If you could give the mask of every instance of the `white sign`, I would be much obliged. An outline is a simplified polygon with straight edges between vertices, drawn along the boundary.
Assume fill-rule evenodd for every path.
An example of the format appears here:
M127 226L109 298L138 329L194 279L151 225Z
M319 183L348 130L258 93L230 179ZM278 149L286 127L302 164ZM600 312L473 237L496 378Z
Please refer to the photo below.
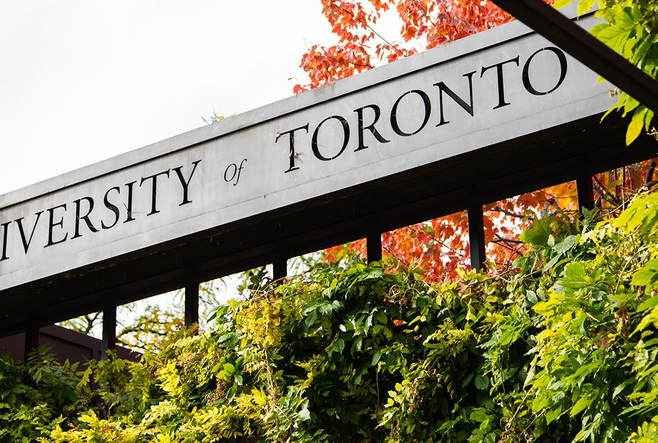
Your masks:
M596 82L598 76L520 23L512 23L436 49L191 132L0 197L0 291L29 282L152 247L262 213L426 165L605 111L615 102L607 95L611 85ZM579 20L586 29L595 24L592 17Z

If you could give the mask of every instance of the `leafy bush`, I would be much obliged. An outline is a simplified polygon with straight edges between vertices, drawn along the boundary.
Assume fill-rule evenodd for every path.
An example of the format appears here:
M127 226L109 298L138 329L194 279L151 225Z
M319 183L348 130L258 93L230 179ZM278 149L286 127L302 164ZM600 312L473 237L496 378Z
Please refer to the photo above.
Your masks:
M53 362L53 356L41 349L31 352L26 363L17 363L7 354L0 356L0 442L32 442L49 435L55 424L71 419L77 414L76 409L81 399L81 393L78 386L79 379L75 373L77 365L60 365Z
M2 441L109 442L386 442L649 442L658 439L658 296L658 194L644 194L616 219L595 223L593 213L572 223L557 215L537 220L522 236L530 251L515 262L516 271L501 275L465 274L460 282L439 286L427 283L418 269L385 272L380 265L356 261L348 266L319 263L308 274L277 285L254 279L250 298L217 309L214 331L200 334L188 330L157 354L147 352L138 364L115 359L90 363L84 372L56 364L43 354L24 365L2 360L0 385Z

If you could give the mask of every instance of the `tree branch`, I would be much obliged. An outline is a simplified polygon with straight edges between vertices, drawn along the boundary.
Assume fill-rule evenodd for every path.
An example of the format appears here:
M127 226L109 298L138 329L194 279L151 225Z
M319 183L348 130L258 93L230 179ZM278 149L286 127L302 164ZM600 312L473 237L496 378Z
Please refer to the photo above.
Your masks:
M497 243L503 242L519 244L524 244L524 242L520 240L515 239L505 238L496 233L494 233L494 236L498 238L498 240L492 240L492 242Z
M656 162L653 160L650 161L649 167L646 171L645 174L643 187L650 189L652 185L650 186L651 183L654 182L653 177L655 170L656 166Z
M593 175L593 178L598 186L593 188L601 198L606 200L611 203L615 206L619 206L619 202L617 198L608 192L604 185L600 182L596 175Z
M395 46L390 43L382 36L372 28L368 22L366 21L367 22L363 22L363 23L372 33L378 37L383 41L389 46L394 49L400 54L398 55L404 55L402 51L401 51ZM344 8L340 8L349 14L354 18L357 19L357 17L350 11Z
M501 212L507 215L518 218L523 218L526 216L519 214L515 213L504 209L497 205L495 207L491 209L492 211Z

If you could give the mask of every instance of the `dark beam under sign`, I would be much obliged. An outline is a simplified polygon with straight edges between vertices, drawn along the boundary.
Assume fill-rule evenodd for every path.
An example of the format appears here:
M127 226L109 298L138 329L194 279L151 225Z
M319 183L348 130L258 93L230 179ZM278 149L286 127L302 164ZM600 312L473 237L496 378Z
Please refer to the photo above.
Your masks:
M116 349L116 305L106 305L103 310L102 336L101 355L101 360L106 360L108 357L108 351Z
M367 255L367 259L369 263L382 260L382 248L381 235L378 231L373 233L369 233L366 239Z
M199 324L199 283L195 281L194 283L188 283L185 287L185 316L184 323L185 327L190 327L195 324Z
M287 266L287 258L283 257L279 257L273 261L273 277L275 281L284 279L287 275L288 271Z
M483 217L482 204L476 201L471 201L467 209L468 217L469 243L471 269L479 271L485 270L486 252L486 247L484 235L484 222Z
M589 210L593 210L595 205L594 200L594 194L591 174L583 173L577 177L576 182L578 198L579 209L582 213L583 208L587 208Z
M25 332L24 355L23 361L27 362L30 353L39 347L39 328L28 328Z
M551 6L540 0L491 0L496 4L585 65L603 77L653 111L658 113L658 82L632 64Z

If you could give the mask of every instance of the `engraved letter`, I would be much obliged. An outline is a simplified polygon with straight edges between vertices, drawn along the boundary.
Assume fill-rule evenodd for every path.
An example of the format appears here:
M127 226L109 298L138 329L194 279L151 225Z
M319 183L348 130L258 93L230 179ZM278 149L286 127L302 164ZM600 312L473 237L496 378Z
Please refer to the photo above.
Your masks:
M372 105L368 105L355 110L358 116L358 140L359 144L355 152L364 149L368 147L364 143L364 131L369 130L376 139L381 143L387 143L391 140L387 140L376 130L375 125L379 120L381 113L380 109L377 105L373 104ZM363 116L363 111L365 108L369 108L373 110L375 114L373 121L370 125L364 127Z
M9 226L12 222L6 222L0 225L3 227L3 240L2 245L3 243L2 252L2 257L0 257L0 261L2 261L8 259L7 252L8 234Z
M22 217L14 221L18 224L19 231L24 248L26 255L27 253L34 234L37 225L41 214L44 212L40 211L41 212L36 213L36 219L31 232L29 239L26 239L26 237L22 222L24 218Z
M346 148L349 141L350 131L349 125L347 121L341 116L336 115L325 118L316 128L313 134L312 139L312 151L316 158L323 161L327 161L332 160L336 158L342 154ZM342 124L344 137L343 144L339 152L335 156L331 157L325 157L320 153L318 143L317 144L318 138L319 130L322 125L330 119L336 119Z
M295 144L294 133L299 130L304 129L308 134L309 124L307 123L306 125L281 133L276 133L275 144L282 135L290 134L289 169L284 172L287 173L299 169L299 167L295 165L295 159L297 155L295 151Z
M556 90L563 82L567 73L567 60L565 55L559 48L553 47L547 47L539 50L532 54L524 65L523 72L523 85L527 91L534 95L544 95L549 94ZM542 51L551 51L556 55L560 64L560 77L555 86L551 89L547 91L538 91L531 84L529 76L529 67L530 63L535 56Z
M193 168L188 179L186 181L181 171L183 165L173 169L176 173L183 188L183 201L179 206L187 204L192 202L188 198L188 190L189 184L193 176L197 166L202 160L198 160L192 163Z
M152 179L152 197L151 212L146 215L148 216L161 212L157 208L156 204L157 202L157 177L161 175L165 175L169 177L170 170L168 170L149 176L141 178L140 187L147 180Z
M66 241L67 237L68 237L68 233L66 233L63 239L56 241L53 240L53 227L58 226L63 227L63 216L56 224L54 221L54 213L56 209L63 208L66 212L66 203L58 206L48 209L49 215L49 229L48 242L45 247L48 247Z
M511 103L505 102L504 85L503 66L508 63L514 62L519 67L519 56L515 57L515 58L496 64L487 67L483 67L481 73L481 78L487 70L495 67L497 75L498 95L499 101L498 105L492 109L497 109L508 105Z
M133 186L136 182L135 181L125 184L128 188L128 193L126 209L127 211L127 217L124 223L131 222L129 221L133 221L136 219L132 216L133 208Z
M391 113L391 125L395 133L401 136L411 136L416 134L420 132L426 125L429 120L431 112L431 104L429 96L424 92L420 90L410 90L399 97L393 106ZM411 133L407 133L401 130L398 124L397 115L397 109L399 104L404 97L411 93L415 93L421 97L424 105L425 114L424 119L420 127L415 131Z
M91 232L98 232L98 229L94 227L89 217L94 207L94 200L90 197L84 197L74 201L76 208L75 212L76 212L75 226L73 239L81 237L80 230L80 220L84 220L88 227ZM87 212L84 216L81 216L81 201L83 200L87 201L89 205Z
M120 212L117 206L110 202L108 198L110 191L116 190L120 195L120 189L118 186L109 189L105 194L104 199L104 204L106 208L113 212L115 216L115 220L110 225L106 225L104 221L101 221L101 225L103 229L109 229L115 226L118 221L120 216Z
M443 94L445 92L456 103L472 116L474 116L473 105L473 99L472 76L477 71L474 71L463 75L468 78L470 103L469 105L453 91L443 82L442 82L433 85L439 87L440 120L440 123L436 126L440 126L450 122L444 119Z

